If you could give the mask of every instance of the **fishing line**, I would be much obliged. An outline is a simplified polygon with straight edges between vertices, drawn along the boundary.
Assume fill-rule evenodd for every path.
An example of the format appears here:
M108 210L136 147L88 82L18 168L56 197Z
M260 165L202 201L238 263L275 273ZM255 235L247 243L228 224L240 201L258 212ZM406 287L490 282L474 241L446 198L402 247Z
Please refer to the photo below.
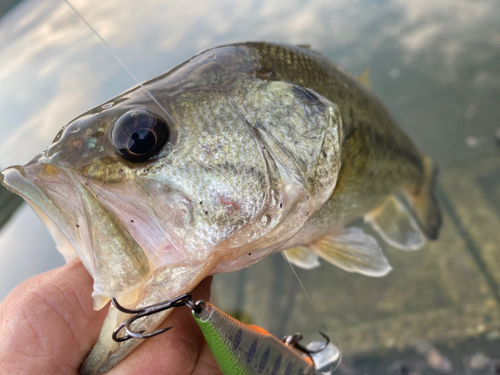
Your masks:
M149 91L128 68L124 62L120 57L113 49L97 31L97 30L90 25L90 24L76 8L67 0L63 0L74 12L82 21L98 38L105 46L110 53L123 68L132 78L146 93L160 108L165 114L175 125L179 127L179 124L175 120L159 102ZM228 183L232 185L232 183L228 177L225 174L221 168L218 168L219 172L221 173ZM204 153L210 157L208 158L214 158L209 153ZM237 189L233 185L233 188ZM216 168L214 165L214 169Z
M67 0L63 0L86 25L101 41L116 60L123 68L136 82L147 94L163 111L169 118L172 121L177 125L177 123L169 114L165 109L144 86L132 72L128 68L121 58L119 56L104 39L90 24L76 8Z
M298 275L295 269L284 253L284 251L281 251L281 254L288 264L298 281L307 298L315 311L328 331L333 334L333 331L327 323L325 319L323 318L322 314L320 314L311 298L302 281ZM343 356L343 352L341 344L335 334L333 337L339 350L339 358L335 367L331 371L332 373L336 371L340 365L342 361Z
M178 126L177 122L172 117L166 110L149 91L128 68L124 62L120 57L98 32L90 24L76 8L67 0L63 0L68 6L104 45L109 52L122 67L132 78L137 83L168 117L170 120ZM292 270L306 296L316 313L320 318L322 322L329 332L334 333L331 329L317 309L299 276L293 266L287 258L283 251L280 252ZM342 348L340 343L336 336L333 336L339 350L339 358L335 367L330 372L336 371L340 365L342 360L343 354ZM280 247L283 247L283 243Z

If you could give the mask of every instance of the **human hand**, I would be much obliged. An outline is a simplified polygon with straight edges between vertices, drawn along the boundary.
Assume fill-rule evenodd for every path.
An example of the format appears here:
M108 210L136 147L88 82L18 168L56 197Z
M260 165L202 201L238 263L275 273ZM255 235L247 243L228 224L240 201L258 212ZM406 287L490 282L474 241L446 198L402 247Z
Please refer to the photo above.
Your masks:
M101 328L108 308L97 311L92 310L93 301L91 296L93 280L77 258L64 266L36 276L17 286L0 304L0 368L4 374L78 374L79 366L97 340ZM161 325L175 327L166 333L147 340L128 357L106 374L112 375L170 374L175 375L222 375L196 323L187 308L178 308L173 311ZM193 292L193 298L209 300L210 294L211 278L207 278L198 285Z

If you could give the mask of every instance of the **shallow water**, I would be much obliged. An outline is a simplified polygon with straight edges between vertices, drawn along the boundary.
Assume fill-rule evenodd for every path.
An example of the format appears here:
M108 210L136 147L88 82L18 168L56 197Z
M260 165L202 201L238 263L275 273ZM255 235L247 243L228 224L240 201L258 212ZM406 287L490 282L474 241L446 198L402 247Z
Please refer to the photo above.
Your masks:
M288 265L278 253L241 272L215 277L214 296L217 306L270 330L278 336L302 330L311 340L317 330L325 330L323 318L346 351L339 374L494 374L494 359L500 360L500 225L500 157L498 148L500 121L500 3L486 0L404 1L400 0L272 1L225 1L169 3L149 0L124 2L104 1L73 1L74 5L114 49L140 81L153 78L204 49L221 44L251 40L263 40L297 44L308 44L355 75L369 66L373 90L420 149L431 156L440 168L438 193L444 214L444 226L439 240L414 253L403 253L388 247L385 251L395 271L383 279L375 279L349 274L325 263L317 271L297 271L318 311L313 308ZM136 84L105 47L61 0L24 0L0 20L0 167L26 162L52 140L58 129L77 115ZM64 263L44 227L28 208L24 205L0 231L0 299L25 278Z

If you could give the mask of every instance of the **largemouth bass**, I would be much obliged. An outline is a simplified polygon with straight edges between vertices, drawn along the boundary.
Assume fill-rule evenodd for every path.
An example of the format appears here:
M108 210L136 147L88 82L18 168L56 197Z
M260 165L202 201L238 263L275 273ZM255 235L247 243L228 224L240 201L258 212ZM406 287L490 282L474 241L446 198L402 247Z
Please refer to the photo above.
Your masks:
M207 275L242 269L277 251L285 250L290 261L307 269L318 265L318 256L348 271L374 276L383 276L391 269L375 238L356 228L345 228L351 221L363 217L391 245L403 250L419 249L428 238L436 239L440 226L440 212L433 194L434 171L430 159L420 153L371 92L319 54L299 47L261 43L244 43L219 47L203 52L164 74L132 89L81 115L62 128L48 148L24 166L14 166L3 171L2 184L26 200L45 223L66 260L78 256L94 279L94 309L102 309L113 296L124 306L134 308L159 302L190 291ZM112 330L128 317L111 306L98 341L80 369L83 374L103 373L126 357L142 341L133 339L117 345L111 338ZM166 317L166 313L142 319L135 330L152 330ZM411 208L403 203L399 191L406 196Z

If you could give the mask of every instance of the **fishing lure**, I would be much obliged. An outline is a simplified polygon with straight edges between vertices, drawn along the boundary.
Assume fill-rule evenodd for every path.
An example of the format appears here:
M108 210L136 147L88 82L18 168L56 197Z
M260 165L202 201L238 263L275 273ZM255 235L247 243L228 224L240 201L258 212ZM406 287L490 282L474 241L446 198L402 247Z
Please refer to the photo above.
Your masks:
M131 326L137 319L172 308L186 305L191 309L192 315L199 326L220 368L224 375L255 375L259 374L284 375L304 375L323 374L322 370L327 369L332 366L339 357L339 351L329 340L327 336L321 333L327 342L315 341L305 347L298 342L303 338L301 334L288 335L281 341L259 326L244 324L231 317L213 305L203 300L194 301L188 292L172 300L134 310L127 309L119 304L116 299L112 299L114 306L122 312L135 315L116 327L113 333L113 339L118 342L125 341L132 338L141 339L151 338L174 327L167 327L148 333L134 331ZM118 336L124 328L126 334Z

